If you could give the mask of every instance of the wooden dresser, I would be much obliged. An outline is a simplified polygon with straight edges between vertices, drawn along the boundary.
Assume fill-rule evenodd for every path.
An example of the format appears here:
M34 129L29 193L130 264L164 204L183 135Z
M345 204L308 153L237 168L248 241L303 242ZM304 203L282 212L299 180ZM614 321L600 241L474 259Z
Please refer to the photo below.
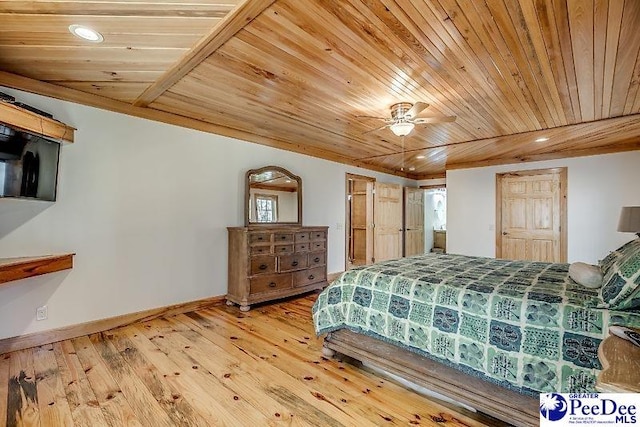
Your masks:
M253 304L290 296L321 288L327 286L327 227L279 226L263 227L228 227L229 247L227 304L239 304L242 311L248 311Z

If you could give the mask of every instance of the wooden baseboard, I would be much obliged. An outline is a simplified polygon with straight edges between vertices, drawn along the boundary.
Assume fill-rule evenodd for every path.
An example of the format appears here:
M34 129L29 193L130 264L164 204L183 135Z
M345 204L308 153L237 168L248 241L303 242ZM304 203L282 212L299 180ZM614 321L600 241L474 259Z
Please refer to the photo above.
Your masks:
M328 273L327 276L327 282L330 284L344 272L335 272L333 273Z
M64 327L0 340L0 355L6 353L43 345L104 331L137 322L143 322L163 316L170 316L193 311L217 305L223 304L226 296L216 296L208 298L151 309L133 313L112 317Z

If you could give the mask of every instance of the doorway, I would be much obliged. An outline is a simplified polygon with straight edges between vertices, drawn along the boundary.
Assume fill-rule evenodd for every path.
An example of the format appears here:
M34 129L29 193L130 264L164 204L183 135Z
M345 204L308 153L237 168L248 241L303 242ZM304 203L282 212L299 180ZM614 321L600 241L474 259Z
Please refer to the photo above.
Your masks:
M403 253L403 188L400 184L381 183L370 177L352 174L346 174L346 200L345 241L346 246L345 257L345 266L347 270L359 266L402 257Z
M425 232L424 236L425 240L425 252L429 252L446 253L446 240L447 226L446 217L447 195L445 186L432 186L424 189L425 193L424 201L425 207L425 217L424 226Z
M373 195L375 179L370 177L352 174L346 174L346 192L347 196L346 205L346 219L345 223L346 235L346 257L345 264L346 270L362 265L367 265L373 263Z
M567 167L547 169L504 173L496 175L496 258L551 262L567 262Z

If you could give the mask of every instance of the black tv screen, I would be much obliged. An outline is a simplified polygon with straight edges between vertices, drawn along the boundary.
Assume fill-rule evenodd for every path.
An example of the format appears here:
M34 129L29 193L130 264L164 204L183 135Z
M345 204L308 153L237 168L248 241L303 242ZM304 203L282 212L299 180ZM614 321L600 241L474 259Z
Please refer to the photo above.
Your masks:
M59 154L60 144L37 135L20 130L0 123L0 197L30 198L55 202L56 194Z

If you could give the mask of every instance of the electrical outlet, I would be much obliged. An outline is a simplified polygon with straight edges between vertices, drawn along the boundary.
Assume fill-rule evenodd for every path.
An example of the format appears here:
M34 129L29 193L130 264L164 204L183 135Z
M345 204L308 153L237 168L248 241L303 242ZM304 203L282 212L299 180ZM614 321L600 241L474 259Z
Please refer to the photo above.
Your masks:
M39 321L46 320L48 317L48 309L46 305L43 306L36 309L36 320Z

